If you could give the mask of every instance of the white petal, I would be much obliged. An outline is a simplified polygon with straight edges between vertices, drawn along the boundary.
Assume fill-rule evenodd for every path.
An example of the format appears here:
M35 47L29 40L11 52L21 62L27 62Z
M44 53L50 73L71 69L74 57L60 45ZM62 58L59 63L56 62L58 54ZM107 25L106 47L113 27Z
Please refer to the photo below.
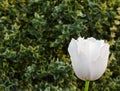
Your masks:
M96 40L96 39L92 37L87 39L79 38L78 39L77 43L78 49L78 51L79 55L81 51L82 52L86 55L87 59L90 59L87 61L94 61L98 58L100 51L101 47L104 45L104 41L102 40Z
M88 48L88 44L85 39L81 38L78 38L77 41L78 55L78 59L77 63L72 62L73 68L75 72L75 73L77 76L79 78L83 80L88 80L89 74L90 74L89 67L89 61L90 63L89 59L88 55L89 57L87 50L88 52L87 46Z
M76 63L80 60L78 58L78 54L77 41L74 39L72 39L68 47L68 51L70 55L71 59L71 61Z
M84 55L88 58L86 59L89 59L88 50L88 42L83 38L78 38L77 42L79 57L81 54L81 52L85 54ZM84 59L83 61L85 61ZM82 61L82 60L81 59L81 61Z
M89 64L90 64L85 54L81 52L80 51L79 59L78 63L74 64L75 63L72 63L74 71L75 71L75 73L79 79L80 78L82 80L90 80L88 79L89 77L90 72L89 69Z
M87 38L87 39L83 41L86 43L82 44L83 48L82 47L83 51L87 53L86 55L89 57L89 61L93 61L97 59L101 48L104 44L104 41L102 40L96 40L95 38L91 37L92 38Z
M96 39L92 37L86 39L87 41L96 42Z
M104 73L107 66L108 59L109 53L109 45L104 43L104 41L102 40L97 40L91 37L91 38L86 39L82 38L78 38L77 40L73 39L71 41L68 48L68 51L71 57L72 65L76 75L78 75L76 76L82 80L95 80L99 78Z
M104 45L104 41L93 41L95 42L88 41L89 45L88 43L88 47L89 57L90 61L95 61L98 57L100 54L99 54L101 50L101 49Z
M71 57L72 65L76 75L77 75L77 77L83 80L86 80L87 76L88 78L89 72L89 67L85 65L89 64L87 60L88 60L85 54L83 53L85 52L79 51L80 54L78 54L78 49L79 45L78 47L78 41L74 39L72 39L69 45L68 50L69 53ZM82 45L81 42L80 45Z
M72 38L72 39L68 47L68 51L71 57L75 57L77 53L77 45L76 40Z
M96 80L102 76L105 71L105 70L107 66L109 54L109 45L108 44L104 44L104 45L101 49L100 54L97 60L92 62L91 64L90 71L91 69L91 74L90 79L92 80Z

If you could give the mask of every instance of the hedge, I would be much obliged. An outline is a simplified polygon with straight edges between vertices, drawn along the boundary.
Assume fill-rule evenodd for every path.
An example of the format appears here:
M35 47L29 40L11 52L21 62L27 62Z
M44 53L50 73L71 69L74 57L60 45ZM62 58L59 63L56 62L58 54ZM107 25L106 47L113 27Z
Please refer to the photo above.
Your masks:
M0 91L60 91L83 91L84 87L84 82L76 77L73 71L67 49L71 38L77 38L80 36L85 38L90 37L94 37L97 39L103 39L111 45L110 50L110 54L108 66L106 71L102 77L98 80L90 83L90 91L119 91L120 89L120 50L119 52L120 46L120 0L0 0Z

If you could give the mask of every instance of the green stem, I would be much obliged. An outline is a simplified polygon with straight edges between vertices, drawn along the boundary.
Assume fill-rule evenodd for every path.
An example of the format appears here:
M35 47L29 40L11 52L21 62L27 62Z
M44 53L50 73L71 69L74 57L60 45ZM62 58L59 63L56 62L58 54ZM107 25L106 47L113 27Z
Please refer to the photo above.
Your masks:
M85 87L84 91L88 91L89 86L89 82L91 81L86 81L85 83Z

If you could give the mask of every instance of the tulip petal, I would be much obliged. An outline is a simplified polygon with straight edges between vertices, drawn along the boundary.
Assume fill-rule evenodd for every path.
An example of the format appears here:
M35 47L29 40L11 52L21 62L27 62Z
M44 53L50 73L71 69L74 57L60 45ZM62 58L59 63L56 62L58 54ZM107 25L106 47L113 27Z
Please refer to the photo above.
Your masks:
M77 53L77 45L76 40L72 38L72 39L69 45L68 50L69 53L71 57L75 57Z
M104 42L105 41L99 41L95 40L97 41L92 42L94 41L90 42L92 41L88 41L89 45L88 46L89 54L89 58L90 60L88 61L97 61L95 60L99 57L102 46L103 48Z
M86 80L85 77L86 79L89 74L89 69L84 65L89 64L86 62L89 62L84 60L87 60L86 55L81 51L78 50L79 45L78 47L78 41L74 39L72 39L69 45L68 50L69 53L71 58L73 68L75 72L75 73L77 76L78 77L83 80ZM79 51L79 53L77 52Z
M88 55L88 42L84 39L83 38L79 38L77 39L78 53L81 54L81 52L84 53L84 55L86 55L86 58L89 58L89 55ZM85 61L84 59L83 61ZM80 56L80 55L79 55ZM88 57L87 57L88 56ZM82 60L81 60L82 61Z
M78 38L78 43L77 41L78 47L78 51L79 55L81 50L84 54L85 52L86 57L90 60L88 61L94 61L98 58L100 51L101 47L104 45L104 41L102 40L99 41L92 37L87 39L86 40L82 38Z
M90 79L92 80L96 80L102 76L105 71L105 70L107 66L109 54L109 45L108 44L104 44L104 45L101 49L100 54L96 61L93 61L91 64L91 69L90 67L91 71L91 74Z
M73 68L77 77L81 79L82 80L86 81L87 80L95 80L99 78L104 73L107 66L108 59L109 53L109 45L103 42L105 41L101 40L96 40L96 39L92 37L90 38L85 39L83 38L78 38L77 40L73 39L71 41L68 48L68 51L70 55Z
M96 42L96 39L92 37L88 38L87 37L87 41Z
M78 55L77 44L75 39L72 39L69 45L68 50L69 53L71 58L71 61L77 63L78 60L79 62L78 57Z
M89 59L87 59L85 54L81 52L80 54L82 55L79 55L79 62L75 64L77 65L72 64L73 66L73 70L74 68L75 74L76 74L78 78L81 78L79 79L86 81L84 80L89 80L90 69L89 68L89 61L86 61Z

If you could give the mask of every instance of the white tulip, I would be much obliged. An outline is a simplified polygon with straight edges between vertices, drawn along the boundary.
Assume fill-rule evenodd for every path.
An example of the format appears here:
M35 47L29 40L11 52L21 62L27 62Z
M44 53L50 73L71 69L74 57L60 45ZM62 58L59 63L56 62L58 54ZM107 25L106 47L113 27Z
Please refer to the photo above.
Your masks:
M76 76L80 79L86 81L86 80L93 81L91 80L96 80L102 76L106 69L108 61L109 53L110 53L109 50L109 46L110 48L109 44L105 43L104 40L96 40L96 39L92 37L90 38L85 39L83 38L78 38L77 40L73 39L71 41L68 48L68 51L70 55L73 69L75 72Z

